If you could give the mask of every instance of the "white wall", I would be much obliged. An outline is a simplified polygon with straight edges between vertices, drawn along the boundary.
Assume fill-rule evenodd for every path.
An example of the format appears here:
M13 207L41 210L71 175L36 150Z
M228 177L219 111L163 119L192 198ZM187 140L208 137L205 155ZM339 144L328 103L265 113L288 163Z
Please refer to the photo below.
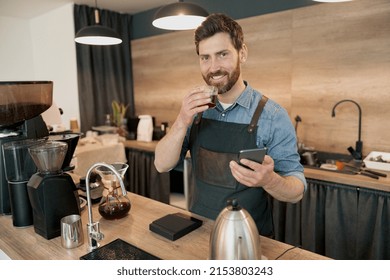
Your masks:
M33 79L34 75L33 58L33 51L31 47L32 43L29 24L29 21L21 19L5 17L0 17L0 36L1 40L0 47L0 81L25 80Z
M77 74L76 55L74 37L73 4L71 3L29 20L16 18L0 17L0 38L2 38L0 46L0 80L5 81L36 80L49 80L53 81L53 102L63 109L62 121L65 126L69 128L70 119L74 117L79 120L79 109L77 79Z

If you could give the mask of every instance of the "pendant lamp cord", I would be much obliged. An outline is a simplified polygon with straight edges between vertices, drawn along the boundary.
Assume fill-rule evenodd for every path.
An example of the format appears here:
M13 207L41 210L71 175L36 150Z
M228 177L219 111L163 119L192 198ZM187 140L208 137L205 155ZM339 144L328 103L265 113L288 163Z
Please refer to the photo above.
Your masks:
M95 12L94 10L95 16L95 24L99 24L100 23L99 12L97 6L97 0L95 0Z

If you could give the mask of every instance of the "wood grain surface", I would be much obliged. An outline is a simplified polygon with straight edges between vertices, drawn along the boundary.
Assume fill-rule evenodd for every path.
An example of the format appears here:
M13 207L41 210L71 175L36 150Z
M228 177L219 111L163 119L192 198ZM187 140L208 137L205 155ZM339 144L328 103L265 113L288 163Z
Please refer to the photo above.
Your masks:
M249 49L249 58L243 66L243 77L256 89L283 105L290 115L293 124L296 115L301 116L302 121L298 126L298 138L307 145L323 151L331 151L348 154L347 147L354 147L358 136L358 109L353 103L344 103L337 107L335 119L331 117L331 109L339 100L352 99L359 103L362 109L362 140L364 144L363 151L366 156L371 151L390 151L390 127L387 123L390 116L390 2L386 0L361 0L342 3L327 3L238 20L244 29L246 43ZM166 120L171 125L180 109L182 98L192 86L202 83L198 62L193 42L193 31L181 31L132 41L135 103L136 114L150 114L156 117L157 125Z
M331 182L349 185L358 187L362 187L370 189L374 189L383 191L390 192L390 172L376 170L387 175L387 177L379 177L379 179L375 179L365 176L357 174L356 175L337 172L323 169L313 168L309 168L305 167L304 173L306 178L316 179ZM157 141L149 142L144 142L132 140L127 140L124 144L126 148L129 148L142 151L154 152Z
M96 206L93 207L93 222L99 221L101 230L105 237L100 243L102 247L115 239L120 238L141 249L165 260L207 260L209 253L209 238L214 222L203 217L196 216L205 222L201 227L175 241L171 241L149 230L149 223L167 214L181 212L190 215L190 213L175 207L131 193L127 193L132 205L129 215L119 220L106 220L100 216ZM17 228L12 226L12 216L0 216L0 247L11 259L28 260L76 260L88 253L88 243L87 238L82 246L72 249L64 249L61 245L61 237L47 240L34 232L33 226L25 228ZM305 260L316 259L326 260L326 257L279 242L265 237L261 237L262 255L271 260L278 258L283 259ZM84 237L86 238L86 228L88 217L87 210L82 210L82 221L84 229Z

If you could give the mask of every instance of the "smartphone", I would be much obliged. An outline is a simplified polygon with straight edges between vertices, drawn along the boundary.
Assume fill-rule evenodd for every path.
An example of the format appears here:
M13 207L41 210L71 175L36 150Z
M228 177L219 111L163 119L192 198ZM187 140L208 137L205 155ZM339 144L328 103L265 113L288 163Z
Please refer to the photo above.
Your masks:
M248 149L239 151L239 164L241 159L246 159L260 163L262 163L267 152L267 148L257 148L253 149Z

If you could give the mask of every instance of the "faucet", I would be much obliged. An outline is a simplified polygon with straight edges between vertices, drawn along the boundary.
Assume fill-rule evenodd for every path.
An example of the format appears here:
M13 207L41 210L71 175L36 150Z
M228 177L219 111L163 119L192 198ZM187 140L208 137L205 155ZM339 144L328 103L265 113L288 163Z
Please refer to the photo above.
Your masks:
M99 222L93 222L92 210L90 194L89 178L92 171L99 166L103 166L111 170L119 180L119 181L123 195L126 195L127 192L120 174L113 166L105 163L96 163L89 168L86 175L86 189L87 197L88 215L89 219L88 220L87 229L88 237L89 251L93 251L99 247L99 243L97 242L104 238L104 234L100 232Z
M295 126L295 133L297 134L298 123L302 121L301 117L298 115L295 117L295 123L296 121Z
M363 143L361 140L361 119L362 113L361 108L358 103L353 100L345 99L340 101L335 104L332 110L332 117L335 117L335 110L338 105L344 102L351 102L355 104L358 108L359 113L358 128L358 140L356 141L356 145L355 150L351 147L348 148L348 150L351 154L355 160L362 160L362 153Z

